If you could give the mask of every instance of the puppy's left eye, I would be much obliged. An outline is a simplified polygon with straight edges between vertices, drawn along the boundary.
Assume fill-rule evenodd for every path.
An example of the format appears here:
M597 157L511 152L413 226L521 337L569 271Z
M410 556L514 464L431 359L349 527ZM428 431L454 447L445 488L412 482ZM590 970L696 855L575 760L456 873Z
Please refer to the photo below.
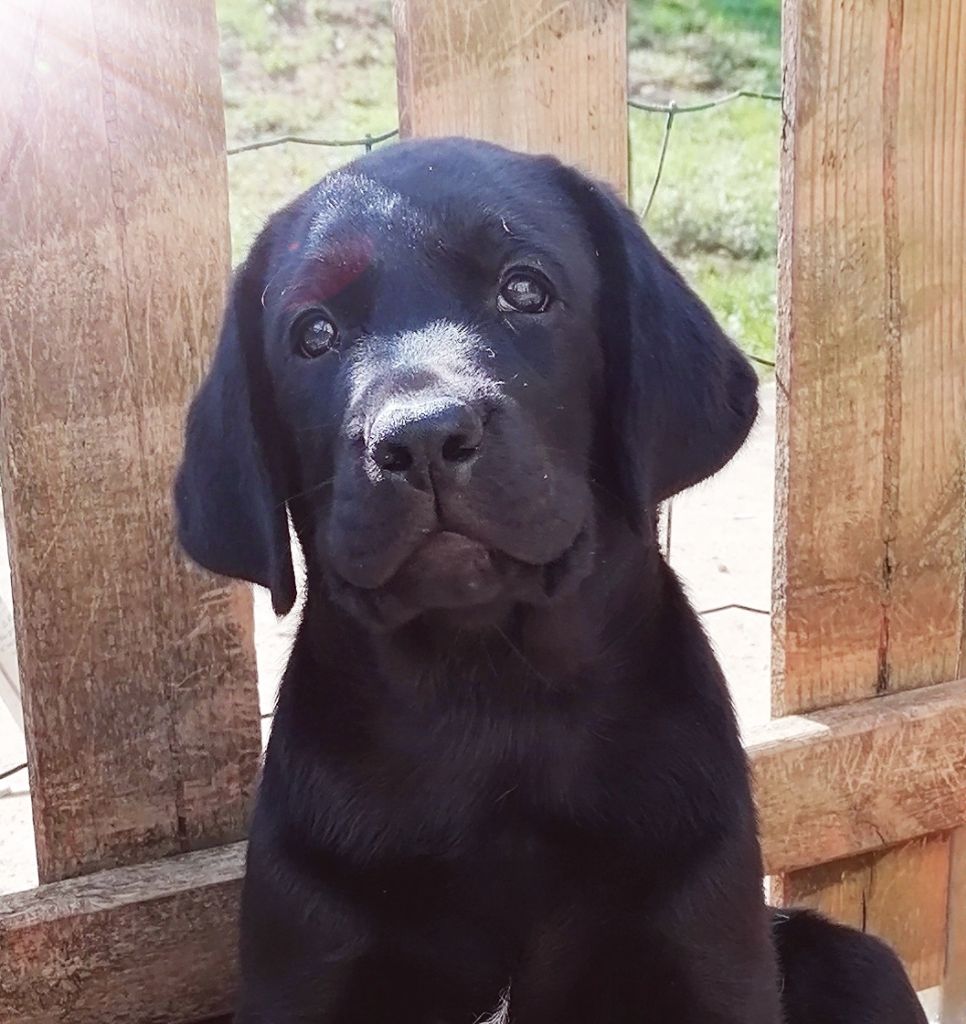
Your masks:
M501 287L498 298L498 307L503 311L512 311L531 314L542 313L549 307L551 300L550 292L546 284L535 274L523 271L514 271L506 277Z

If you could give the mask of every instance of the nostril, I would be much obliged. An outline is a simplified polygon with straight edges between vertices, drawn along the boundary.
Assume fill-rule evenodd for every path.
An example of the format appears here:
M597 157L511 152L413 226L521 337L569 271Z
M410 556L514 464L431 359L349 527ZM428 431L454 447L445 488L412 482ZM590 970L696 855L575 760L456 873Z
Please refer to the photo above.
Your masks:
M445 461L455 463L467 462L478 452L478 443L474 444L468 436L463 434L455 434L446 439L442 447L442 456Z
M403 445L390 443L384 443L377 446L374 456L374 461L385 471L395 473L401 473L410 469L413 464L413 457L410 451Z
M446 398L441 399L391 403L375 417L371 427L367 445L372 462L383 472L403 477L414 486L422 487L429 478L426 474L432 471L456 473L458 467L468 467L479 453L484 438L485 420L473 406Z

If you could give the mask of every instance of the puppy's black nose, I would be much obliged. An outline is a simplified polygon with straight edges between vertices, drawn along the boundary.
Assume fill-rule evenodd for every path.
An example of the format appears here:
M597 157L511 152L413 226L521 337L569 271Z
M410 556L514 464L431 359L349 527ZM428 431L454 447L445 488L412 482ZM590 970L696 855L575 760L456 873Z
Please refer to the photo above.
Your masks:
M403 475L413 472L423 475L429 469L450 473L474 461L483 439L484 427L482 416L471 405L457 401L443 399L435 401L407 404L392 404L374 421L370 435L370 452L373 460L384 472Z

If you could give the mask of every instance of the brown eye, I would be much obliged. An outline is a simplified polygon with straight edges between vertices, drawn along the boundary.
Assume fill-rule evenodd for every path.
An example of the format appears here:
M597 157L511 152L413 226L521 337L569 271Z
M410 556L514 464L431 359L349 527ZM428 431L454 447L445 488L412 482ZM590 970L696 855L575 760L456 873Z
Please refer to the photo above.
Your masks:
M541 279L534 274L515 270L505 279L501 287L498 299L498 306L501 310L532 314L544 312L549 306L551 297L548 289Z
M330 319L319 313L310 313L297 320L294 331L299 353L306 358L315 358L324 354L334 348L338 335L337 329Z

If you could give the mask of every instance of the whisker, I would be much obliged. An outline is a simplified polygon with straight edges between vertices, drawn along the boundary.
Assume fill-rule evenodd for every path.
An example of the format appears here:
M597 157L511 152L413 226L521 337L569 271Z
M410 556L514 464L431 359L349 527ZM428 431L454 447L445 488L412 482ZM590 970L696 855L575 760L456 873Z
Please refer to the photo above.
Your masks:
M532 672L540 681L549 686L550 682L540 673L525 655L511 640L501 627L495 626L496 631L505 641L509 647Z
M299 428L295 428L293 432L297 434L301 434L311 432L317 432L328 428L331 424L327 422L322 422L315 424Z
M287 497L275 506L277 508L284 506L290 501L305 497L330 485L334 482L335 476L329 478L311 486L303 491L292 494Z
M622 645L635 634L640 632L644 624L650 616L650 611L642 611L633 622L596 652L595 657L598 659L603 659L613 650Z

